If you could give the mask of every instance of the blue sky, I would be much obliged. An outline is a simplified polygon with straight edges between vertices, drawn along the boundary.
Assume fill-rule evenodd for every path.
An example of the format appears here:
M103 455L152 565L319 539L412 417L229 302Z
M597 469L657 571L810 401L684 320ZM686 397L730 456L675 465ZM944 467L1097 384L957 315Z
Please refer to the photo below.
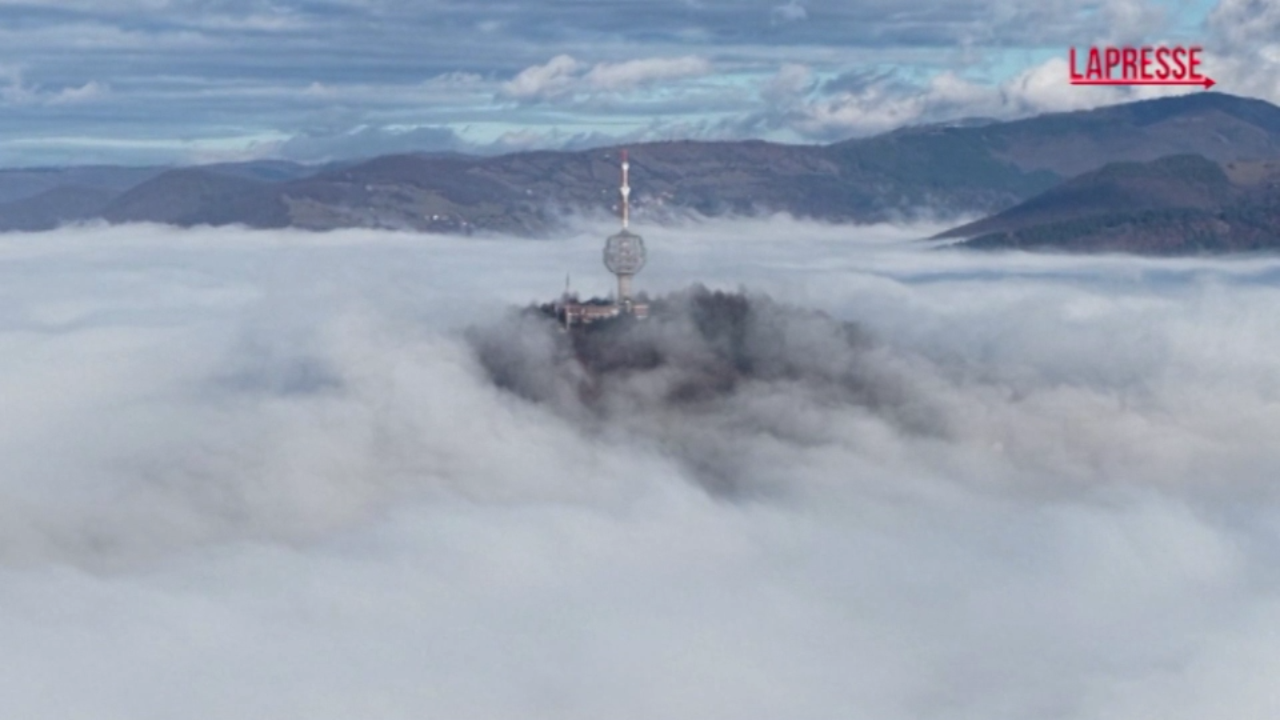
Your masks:
M616 140L759 137L792 142L822 142L966 116L1013 117L1046 111L1086 107L1153 94L1149 91L1067 87L1064 58L1067 46L1109 42L1193 41L1209 49L1206 67L1223 91L1280 100L1280 10L1275 0L1046 0L1039 2L964 0L743 0L525 0L0 0L0 166L82 163L179 163L274 157L310 162L409 150L492 152L535 147L575 147Z

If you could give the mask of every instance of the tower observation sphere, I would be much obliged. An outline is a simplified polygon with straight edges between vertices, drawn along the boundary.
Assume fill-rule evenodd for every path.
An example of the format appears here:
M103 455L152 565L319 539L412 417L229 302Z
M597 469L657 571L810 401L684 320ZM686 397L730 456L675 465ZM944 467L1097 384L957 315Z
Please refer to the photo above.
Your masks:
M608 238L604 251L604 264L609 271L616 275L633 275L637 273L644 267L646 260L646 254L643 238L639 235L625 229Z

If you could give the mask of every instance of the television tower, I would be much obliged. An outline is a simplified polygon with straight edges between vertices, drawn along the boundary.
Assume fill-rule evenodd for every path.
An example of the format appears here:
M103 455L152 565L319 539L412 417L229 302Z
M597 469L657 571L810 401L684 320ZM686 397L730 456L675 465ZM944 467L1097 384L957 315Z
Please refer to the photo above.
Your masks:
M642 237L629 231L629 164L627 150L623 149L621 153L621 231L609 237L606 242L603 255L606 268L617 276L618 286L616 304L625 310L630 310L632 304L631 287L631 278L642 269L646 260L646 253Z

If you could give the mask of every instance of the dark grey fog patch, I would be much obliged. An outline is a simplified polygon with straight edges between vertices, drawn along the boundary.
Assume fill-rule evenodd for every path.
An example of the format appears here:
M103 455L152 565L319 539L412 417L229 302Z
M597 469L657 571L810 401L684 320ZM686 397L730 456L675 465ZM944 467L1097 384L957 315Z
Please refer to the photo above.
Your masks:
M258 394L279 395L307 395L342 389L342 379L322 359L311 357L277 358L264 354L245 359L245 363L224 374L215 376L212 381L220 390Z
M335 367L333 359L323 351L322 344L312 331L289 323L284 327L268 325L274 320L259 318L241 331L239 338L230 346L207 381L208 389L215 397L227 393L266 396L303 396L337 392L345 386L340 370Z
M745 292L729 293L698 286L653 300L649 320L623 318L565 330L553 319L551 306L513 312L497 324L470 329L467 336L489 378L500 388L550 408L591 431L620 431L652 440L687 463L710 490L727 493L777 490L751 480L749 446L761 439L804 448L839 441L826 426L803 418L850 411L869 413L910 435L940 435L946 428L940 416L891 365L888 354L860 326L814 311L777 303L765 295Z

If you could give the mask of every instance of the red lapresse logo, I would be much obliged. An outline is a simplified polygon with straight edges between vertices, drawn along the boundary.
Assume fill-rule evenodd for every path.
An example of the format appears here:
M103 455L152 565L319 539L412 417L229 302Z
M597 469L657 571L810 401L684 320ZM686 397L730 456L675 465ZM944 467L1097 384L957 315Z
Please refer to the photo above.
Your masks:
M1198 46L1178 46L1113 47L1109 46L1092 46L1084 58L1082 73L1076 48L1070 48L1069 59L1071 85L1198 85L1208 89L1217 83L1200 72L1202 47Z

